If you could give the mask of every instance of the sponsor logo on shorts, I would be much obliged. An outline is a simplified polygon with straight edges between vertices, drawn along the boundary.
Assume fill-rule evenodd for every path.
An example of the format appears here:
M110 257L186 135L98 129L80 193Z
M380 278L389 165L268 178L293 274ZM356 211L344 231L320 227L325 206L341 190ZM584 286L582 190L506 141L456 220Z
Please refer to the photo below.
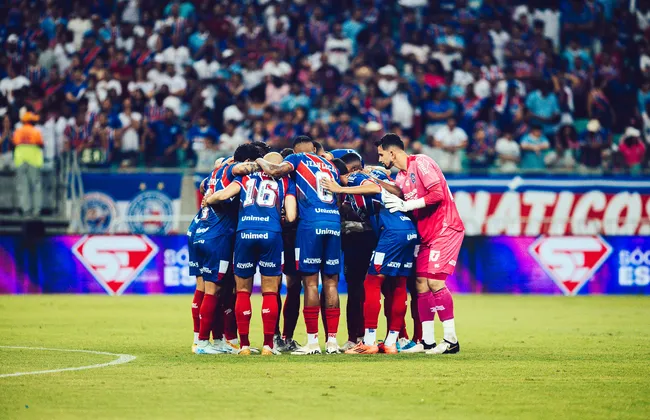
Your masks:
M417 234L408 234L407 237L407 241L411 241L412 240L417 239Z
M186 234L187 234L188 237L191 237L192 235L192 233L189 229Z
M331 229L316 229L316 235L329 235L340 236L340 231L335 230Z
M405 216L400 216L400 220L405 221L411 221L411 219L409 217Z
M447 263L452 266L456 266L456 260L451 260Z
M441 305L437 306L436 305L433 309L437 312L437 311L441 311L445 310L445 307Z
M409 269L413 267L413 263L411 262L407 263L405 263L404 266L404 268Z
M274 268L278 266L273 262L263 261L259 261L259 265L260 267L269 268Z
M339 213L338 209L329 209L315 208L315 212L318 213L334 214L339 215Z
M267 232L265 233L241 233L240 238L243 239L269 239L269 233Z
M206 267L202 267L201 269L200 267L200 272L203 273L205 273L212 274L212 270Z
M255 216L243 216L241 219L242 222L248 221L255 222L269 222L270 220L270 216L263 217Z
M207 232L210 228L208 227L204 227L206 228L200 228L196 229L196 234L201 234Z
M339 263L339 259L328 259L330 260L326 260L326 265L338 265Z
M198 268L199 266L199 264L198 263L193 261L189 261L189 266L192 267Z
M387 265L387 267L394 268L399 268L401 267L401 263L397 262L389 262Z
M198 243L202 244L205 243L205 240L197 240L199 241L194 241L193 244L200 244Z
M252 263L237 263L237 268L240 269L244 269L253 268L254 266L254 264Z
M303 261L303 263L308 264L320 264L322 260L320 259L322 258L305 258Z

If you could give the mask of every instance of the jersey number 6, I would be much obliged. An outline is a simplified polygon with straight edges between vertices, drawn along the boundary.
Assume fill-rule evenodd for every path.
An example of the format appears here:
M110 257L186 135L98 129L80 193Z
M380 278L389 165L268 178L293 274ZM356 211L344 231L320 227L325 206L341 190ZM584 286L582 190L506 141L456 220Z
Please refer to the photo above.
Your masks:
M325 203L332 203L334 200L334 195L329 191L322 186L322 182L325 178L331 180L331 177L327 173L323 172L316 172L315 175L317 186L317 195L320 200Z

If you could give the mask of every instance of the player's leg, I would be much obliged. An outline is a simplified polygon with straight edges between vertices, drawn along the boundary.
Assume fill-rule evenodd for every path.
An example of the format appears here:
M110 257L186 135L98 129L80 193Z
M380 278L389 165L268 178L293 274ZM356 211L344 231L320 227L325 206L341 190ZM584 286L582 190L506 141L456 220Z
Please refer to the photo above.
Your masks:
M399 276L397 277L392 277L390 280L392 284L392 293L393 297L391 301L390 316L390 320L388 326L388 333L384 345L384 353L397 353L397 341L401 331L404 326L404 319L407 308L406 276Z
M435 253L431 253L431 247L423 244L420 246L418 255L416 258L416 273L415 288L417 295L417 304L418 314L422 328L422 343L426 351L432 349L436 346L435 339L434 322L436 309L435 300L433 294L429 288L428 282L432 274L429 273L430 268L429 259L435 257Z
M454 304L452 296L446 285L447 276L453 274L464 236L464 232L457 232L449 229L448 235L441 238L439 247L440 251L431 258L430 264L435 264L431 272L436 272L428 280L428 287L433 296L437 312L442 323L444 332L443 340L436 348L431 350L430 354L448 354L457 353L461 350L456 333L454 315Z
M209 244L205 241L199 243L195 243L197 256L197 259L200 265L200 269L204 282L204 294L199 311L199 333L196 354L217 354L224 353L223 349L210 344L209 340L217 308L219 291L220 291L220 266L222 263Z
M333 224L326 229L327 230L335 233L324 235L322 254L323 261L321 275L322 273L323 291L325 298L325 310L327 329L327 333L326 354L336 354L340 353L340 349L338 345L337 338L338 329L340 321L340 303L338 289L339 276L341 269L341 248L340 225Z
M188 237L188 249L189 271L189 275L196 278L196 286L191 307L191 311L193 322L193 330L194 336L192 348L192 352L195 353L198 342L200 319L200 315L199 313L205 290L203 279L200 272L192 237Z
M300 276L293 274L289 275L285 273L286 284L287 292L283 308L283 325L282 338L284 342L284 347L279 351L292 351L299 347L298 343L293 338L300 310L300 302L302 287Z
M253 282L253 278L258 261L257 254L258 254L256 240L244 239L244 235L247 231L238 232L235 242L234 263L234 272L236 296L235 309L235 315L240 342L240 349L238 354L243 355L250 355L251 353L249 334L252 311L251 298Z
M277 355L282 354L275 347L275 342L274 337L278 322L279 304L278 306L279 285L281 284L282 264L282 238L280 233L269 232L268 239L259 240L260 250L259 264L261 277L261 286L263 298L261 311L263 324L264 340L262 355Z
M290 354L298 355L321 354L318 339L318 324L320 309L320 300L318 290L318 284L319 272L322 259L322 250L323 246L321 238L315 235L315 229L311 226L299 223L296 236L296 253L295 257L298 264L298 269L302 274L302 279L304 291L304 298L303 315L306 327L307 335L307 341L306 345L295 350Z
M380 274L372 268L368 272L364 284L364 328L365 330L362 342L358 343L353 347L345 351L346 354L375 354L379 352L376 340L376 331L378 323L379 314L381 309L381 291L384 280L384 276Z
M417 299L418 295L416 288L416 276L413 272L407 279L407 289L409 293L410 297L410 310L411 318L413 322L413 337L412 341L419 344L422 340L422 326L419 318L418 307Z
M236 296L234 274L232 269L229 270L224 279L225 286L222 288L221 307L223 322L223 333L226 345L232 348L232 352L238 352L240 348L239 343L237 326L235 312Z
M281 336L280 324L282 309L282 299L280 293L282 285L282 275L278 276L276 288L277 288L276 300L277 308L278 308L275 322L274 331L274 348L278 348L283 346L284 342Z
M348 339L343 347L343 351L355 346L363 336L364 332L363 312L364 288L364 282L367 271L367 262L369 262L376 243L375 234L371 231L366 232L354 232L346 234L342 238L342 246L344 257L344 267L348 298L346 305L346 320L348 332Z

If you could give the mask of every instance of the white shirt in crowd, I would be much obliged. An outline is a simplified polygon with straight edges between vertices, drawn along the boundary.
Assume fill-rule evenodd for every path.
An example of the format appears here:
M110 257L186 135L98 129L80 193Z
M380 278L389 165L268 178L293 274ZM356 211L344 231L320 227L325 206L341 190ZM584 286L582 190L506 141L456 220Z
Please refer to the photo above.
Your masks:
M262 68L262 71L265 76L271 76L284 77L290 74L292 70L291 66L287 63L283 61L279 62L271 61L267 61Z
M431 58L435 60L439 60L444 68L445 72L450 72L452 69L452 63L455 61L462 61L462 55L458 52L447 53L440 51L436 51L431 54Z
M120 36L116 40L116 46L118 50L124 50L128 53L130 54L134 46L134 41L135 43L134 37L132 36L128 38L124 38Z
M393 122L399 123L403 129L409 129L413 127L414 111L413 107L409 101L407 94L398 91L392 98L391 105L391 109Z
M19 75L14 78L4 77L0 82L0 93L5 96L6 96L9 101L13 103L13 92L30 85L30 81L24 75Z
M505 59L504 52L505 46L510 40L510 36L508 32L503 29L499 32L490 29L489 34L492 40L493 48L493 54L497 63L502 68L505 64Z
M141 89L145 95L149 96L154 92L155 88L155 84L150 81L142 81L140 82L132 81L128 83L127 88L129 92L133 92L139 89Z
M451 130L446 123L444 126L437 130L434 136L435 142L440 142L443 147L458 147L467 142L468 138L466 133L461 127L455 127ZM437 161L443 171L458 172L462 171L462 163L461 154L459 151L453 152L448 152L441 149L437 149Z
M122 96L122 87L121 83L117 80L114 79L109 81L103 80L98 82L96 86L97 99L101 102L105 100L108 95L108 93L111 89L115 90L118 96Z
M183 65L190 60L191 56L189 50L186 46L181 46L177 47L171 46L166 49L162 53L166 63L170 63L175 65L177 71L182 71Z
M233 120L238 122L243 120L245 116L239 109L236 105L233 104L225 108L223 112L223 121L228 121Z
M83 37L86 32L92 29L92 25L90 19L82 19L79 17L75 17L68 22L67 29L73 33L73 41L77 50L80 49L83 41Z
M140 13L139 0L119 0L123 3L126 2L127 4L124 9L122 13L122 21L127 23L136 24L140 22Z
M69 43L65 44L57 44L54 48L54 52L56 59L56 63L59 69L60 73L64 73L68 69L71 64L71 60L69 57L75 53L76 49L74 43Z
M139 150L139 135L137 131L131 126L132 121L142 122L142 116L140 113L134 112L128 115L123 112L119 114L119 118L123 128L126 128L122 134L122 142L121 150L124 152L136 151Z
M249 90L249 91L263 83L264 79L264 72L259 69L247 70L249 69L243 69L242 76L245 89Z
M177 97L171 95L166 97L163 101L163 107L167 108L172 110L177 117L180 117L182 109L181 110L182 104L181 100Z
M421 64L426 64L430 51L429 47L426 45L417 45L409 43L404 43L400 49L400 53L404 58L412 54L414 55L417 61Z
M214 78L217 72L220 68L220 64L215 60L209 62L204 58L200 60L193 63L193 67L197 74L200 80Z
M232 135L225 133L221 134L219 138L219 150L223 151L234 152L237 148L239 146L247 142L247 138L242 135L241 131L236 130Z
M327 38L325 45L325 50L328 54L328 60L329 64L337 68L341 74L348 70L350 64L349 59L353 51L353 44L351 39L347 38L338 39L330 35Z
M503 137L498 139L495 145L495 150L497 154L497 164L501 169L503 171L517 171L517 163L512 161L499 159L501 156L520 159L520 147L518 143Z
M284 29L288 31L290 27L290 21L288 17L284 15L277 16L275 12L275 6L270 6L265 9L266 21L266 27L269 34L275 34L276 30L277 22L280 21L284 24Z

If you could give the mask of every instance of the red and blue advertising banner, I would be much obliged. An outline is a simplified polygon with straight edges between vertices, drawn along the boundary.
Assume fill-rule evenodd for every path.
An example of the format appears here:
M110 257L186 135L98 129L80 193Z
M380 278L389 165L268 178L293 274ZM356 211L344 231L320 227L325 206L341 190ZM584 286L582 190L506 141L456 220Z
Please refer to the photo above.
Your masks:
M585 236L493 237L482 236L466 237L459 255L455 274L447 281L451 290L464 293L551 294L579 295L594 294L650 294L650 236L606 236L590 235ZM195 279L189 276L187 237L182 235L162 236L132 235L87 235L47 237L33 240L10 236L0 236L0 294L53 293L96 293L113 295L162 293L169 294L194 292ZM347 290L343 275L339 284L341 293Z

